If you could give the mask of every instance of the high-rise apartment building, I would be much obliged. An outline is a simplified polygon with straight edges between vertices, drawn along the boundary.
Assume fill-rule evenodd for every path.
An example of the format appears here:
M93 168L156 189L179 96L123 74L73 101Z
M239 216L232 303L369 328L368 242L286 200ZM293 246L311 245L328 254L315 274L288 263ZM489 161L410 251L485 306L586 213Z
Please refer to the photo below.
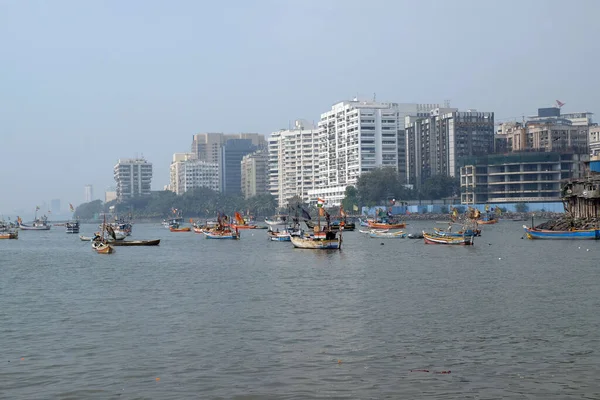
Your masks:
M152 164L143 158L136 158L132 159L119 159L117 164L114 167L114 178L116 182L117 200L120 201L135 197L150 195L151 190L152 170Z
M193 139L191 147L191 151L196 157L199 160L215 163L220 163L221 151L222 146L230 139L248 139L257 148L262 148L266 147L266 140L264 135L256 133L224 134L225 133L202 133L193 135Z
M213 162L209 162L196 159L195 155L191 153L174 153L173 160L170 166L170 182L169 189L179 195L180 195L191 189L202 187L206 187L215 191L219 191L220 186L218 164Z
M242 177L241 170L241 161L244 156L257 150L257 147L253 144L251 139L228 139L221 148L220 171L221 186L220 187L222 192L227 194L236 195L241 194L241 181Z
M491 154L494 150L494 113L471 110L461 112L454 108L437 108L430 111L429 117L425 118L411 117L407 118L405 126L407 155L406 166L408 182L419 187L428 176L441 175L455 177L459 176L460 159L464 157Z
M319 123L319 170L318 187L310 191L311 202L315 202L318 197L324 198L330 205L339 205L345 194L345 190L347 186L356 184L358 178L361 174L380 167L391 167L398 171L402 178L405 176L406 154L404 123L405 117L423 115L437 105L390 103L383 103L372 101L360 101L355 99L334 104L330 111L322 114Z
M91 185L85 185L84 188L84 200L85 202L89 202L93 201L93 186Z
M268 193L268 154L265 148L242 157L241 164L241 190L243 195L246 199L254 196L266 194Z
M309 192L317 187L320 182L318 173L320 164L319 155L319 130L312 124L304 120L296 120L293 129L284 130L273 132L269 140L268 155L269 171L269 181L268 185L269 191L277 200L279 207L286 207L290 198L297 196L307 203L311 200Z

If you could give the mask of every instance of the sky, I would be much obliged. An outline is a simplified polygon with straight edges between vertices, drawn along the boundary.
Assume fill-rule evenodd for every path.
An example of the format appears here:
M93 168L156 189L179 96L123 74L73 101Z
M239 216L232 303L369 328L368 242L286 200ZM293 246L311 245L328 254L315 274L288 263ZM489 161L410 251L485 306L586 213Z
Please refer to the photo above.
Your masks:
M93 184L95 197L101 199L106 188L114 185L113 167L119 159L144 155L154 165L153 190L161 190L168 182L172 153L189 151L193 134L203 132L256 132L268 135L298 119L316 120L335 103L356 97L403 103L440 103L448 99L453 107L495 112L496 122L519 119L561 99L564 112L585 111L600 112L599 72L600 0L514 0L492 1L470 0L251 0L127 0L82 1L78 0L0 0L0 149L3 153L0 171L0 211L6 215L35 210L35 206L58 197L64 206L84 202L84 185Z

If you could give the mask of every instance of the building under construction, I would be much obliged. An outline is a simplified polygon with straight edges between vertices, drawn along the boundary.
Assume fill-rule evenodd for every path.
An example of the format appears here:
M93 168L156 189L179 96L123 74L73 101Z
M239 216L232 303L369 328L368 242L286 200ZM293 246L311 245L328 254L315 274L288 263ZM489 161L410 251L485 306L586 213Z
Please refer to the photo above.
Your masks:
M575 179L570 180L562 187L562 195L565 211L569 217L577 219L585 219L596 218L600 216L600 156L593 156L590 161L584 163L585 178Z

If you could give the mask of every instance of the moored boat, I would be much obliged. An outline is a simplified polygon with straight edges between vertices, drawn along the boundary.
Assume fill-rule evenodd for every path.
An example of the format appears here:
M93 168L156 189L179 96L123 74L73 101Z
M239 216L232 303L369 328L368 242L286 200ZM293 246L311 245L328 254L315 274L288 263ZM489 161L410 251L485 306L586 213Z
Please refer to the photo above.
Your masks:
M102 254L110 254L114 252L114 250L112 246L101 240L97 240L92 242L92 249L96 251L97 253Z
M397 239L406 238L407 236L406 232L405 231L385 232L379 232L373 231L369 233L369 237L371 238L392 239Z
M46 215L45 215L38 219L37 216L37 209L36 211L36 215L35 215L33 223L30 225L23 224L21 219L19 216L17 220L19 227L22 230L35 230L39 231L44 230L50 230L51 226L52 225L48 224Z
M160 241L160 239L155 239L157 240L144 240L122 241L109 241L110 245L115 246L155 246L159 245Z
M5 230L7 231L0 231L0 239L18 239L18 231L14 230L14 231Z
M328 232L320 232L303 236L291 236L291 241L294 247L302 249L330 249L341 250L342 238L341 234L336 235L336 232L330 231Z
M600 229L580 230L558 231L546 230L528 227L523 225L527 238L530 239L570 240L600 240Z
M374 221L367 221L368 225L370 228L379 229L402 229L406 227L406 223L404 222L399 222L393 221L395 222L379 221L380 222Z
M431 244L454 245L473 245L473 236L455 237L445 237L437 235L434 235L423 232L423 237L426 244Z
M202 232L208 240L209 239L231 239L235 240L240 239L240 233L229 229L225 229L221 230L205 231Z
M189 232L191 231L191 227L176 227L172 226L168 229L172 232Z
M79 221L70 221L65 224L67 234L74 234L79 233L80 229L80 226Z
M267 233L269 240L274 241L284 241L288 242L291 241L291 235L289 231L287 230L278 231L274 231L268 230Z

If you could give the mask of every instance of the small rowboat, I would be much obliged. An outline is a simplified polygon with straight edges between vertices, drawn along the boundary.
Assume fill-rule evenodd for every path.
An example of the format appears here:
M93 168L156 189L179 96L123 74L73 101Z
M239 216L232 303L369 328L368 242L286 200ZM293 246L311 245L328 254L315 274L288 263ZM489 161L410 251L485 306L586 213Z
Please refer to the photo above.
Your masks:
M18 239L18 231L10 232L0 232L0 239Z
M473 236L457 237L443 237L435 235L430 234L423 232L423 237L426 244L431 244L454 245L473 245Z
M96 242L92 242L92 249L96 251L97 253L102 254L110 254L114 252L114 248L110 245L101 241L94 241Z
M360 233L369 234L373 232L380 233L384 233L390 231L387 229L373 229L365 230L359 229L359 231Z
M481 220L477 220L477 224L484 225L495 224L499 221L496 219L484 219L486 220L479 219Z
M394 232L370 232L369 235L370 238L380 238L385 239L383 238L392 239L397 239L406 238L407 234L403 231L398 231Z
M240 229L238 230L245 229L256 229L257 227L257 225L249 224L229 224L229 227L233 229Z
M190 232L191 230L191 228L189 227L182 227L176 228L171 226L170 228L169 228L171 232Z
M380 222L368 221L368 225L370 228L381 229L402 229L406 227L406 223L402 222L396 223L388 223Z
M231 231L227 230L225 231L221 231L217 230L215 231L204 231L203 233L207 239L231 239L235 240L240 239L240 235L239 232Z

